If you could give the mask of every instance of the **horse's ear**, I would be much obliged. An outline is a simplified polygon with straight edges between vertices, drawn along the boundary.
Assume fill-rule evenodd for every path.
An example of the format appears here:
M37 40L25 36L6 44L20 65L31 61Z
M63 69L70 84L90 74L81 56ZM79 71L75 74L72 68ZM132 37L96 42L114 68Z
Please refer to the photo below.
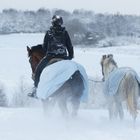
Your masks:
M27 51L30 52L31 50L29 46L27 46Z
M107 55L102 55L102 58L100 63L102 67L103 65L103 61L105 60L106 56Z
M31 50L30 47L27 46L28 58L31 54Z
M106 57L106 55L102 55L102 56L103 61Z
M108 56L109 58L113 58L113 54L109 54Z

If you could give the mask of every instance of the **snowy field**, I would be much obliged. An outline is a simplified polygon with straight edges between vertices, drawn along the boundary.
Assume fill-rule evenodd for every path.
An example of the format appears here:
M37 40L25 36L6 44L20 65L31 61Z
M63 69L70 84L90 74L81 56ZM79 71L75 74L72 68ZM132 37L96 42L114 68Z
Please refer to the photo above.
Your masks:
M132 119L129 113L125 109L125 116L124 121L117 120L112 122L109 121L108 117L108 113L106 109L80 109L79 114L75 119L70 118L64 119L61 115L57 108L48 116L44 116L44 114L39 101L34 101L39 103L33 107L25 108L0 108L0 139L3 140L140 140L140 110L139 112L135 127L133 125ZM22 79L28 86L32 86L33 83L31 79L31 69L28 61L26 47L28 45L30 46L42 43L44 34L16 34L12 35L6 35L0 36L0 83L4 85L6 92L7 96L11 99L13 93L19 85ZM78 62L84 66L87 72L88 76L94 80L101 80L102 76L101 71L100 61L103 54L108 54L112 53L119 67L124 66L128 66L134 68L140 76L140 46L133 45L128 46L105 48L75 48L75 56L74 60Z

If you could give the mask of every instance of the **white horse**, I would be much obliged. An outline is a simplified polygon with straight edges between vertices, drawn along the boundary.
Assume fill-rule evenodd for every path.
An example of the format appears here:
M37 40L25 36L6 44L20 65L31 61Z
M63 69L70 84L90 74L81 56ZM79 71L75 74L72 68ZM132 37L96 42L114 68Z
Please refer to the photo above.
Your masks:
M112 53L108 55L103 55L101 60L101 64L102 68L103 80L105 81L105 85L104 92L105 90L105 95L107 98L108 103L109 115L110 119L116 118L118 115L119 114L120 119L123 119L124 115L122 104L123 101L127 101L126 102L128 109L134 120L135 122L137 115L137 104L138 96L140 92L140 88L139 84L140 80L136 72L131 68L121 67L123 68L118 68L117 63L114 61Z

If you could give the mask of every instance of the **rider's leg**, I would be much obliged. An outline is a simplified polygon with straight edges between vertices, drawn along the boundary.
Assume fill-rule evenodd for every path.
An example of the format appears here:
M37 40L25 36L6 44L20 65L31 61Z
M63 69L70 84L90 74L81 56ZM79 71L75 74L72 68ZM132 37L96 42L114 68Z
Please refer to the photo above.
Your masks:
M37 67L35 71L34 84L35 87L37 87L40 79L40 76L44 68L47 66L48 62L48 58L46 57L44 57L40 62Z
M35 75L34 80L34 87L31 94L30 92L28 95L28 96L32 97L36 97L36 89L38 86L38 85L40 78L41 73L46 66L47 66L48 62L48 58L46 57L44 57L40 62L37 67L35 71L35 73L34 77Z

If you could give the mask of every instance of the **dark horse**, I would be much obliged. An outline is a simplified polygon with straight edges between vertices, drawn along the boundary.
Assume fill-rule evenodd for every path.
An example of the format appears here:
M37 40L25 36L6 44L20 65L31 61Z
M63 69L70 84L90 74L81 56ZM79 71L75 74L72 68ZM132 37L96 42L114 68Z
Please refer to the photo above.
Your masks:
M70 78L70 79L65 82L57 91L55 91L51 97L51 100L53 97L53 101L57 101L60 108L63 114L66 115L68 114L67 103L68 100L70 100L72 105L72 115L76 116L79 108L80 103L80 99L83 94L84 88L84 84L81 73L78 71L76 71ZM42 48L42 45L38 45L36 46L32 46L30 49L27 45L28 56L29 58L29 62L31 66L32 70L32 75L34 75L35 70L38 64L42 59L45 55L45 54ZM47 100L43 101L44 104L48 103L49 99L45 99ZM50 61L52 62L60 59L55 58ZM47 79L47 74L46 77Z

